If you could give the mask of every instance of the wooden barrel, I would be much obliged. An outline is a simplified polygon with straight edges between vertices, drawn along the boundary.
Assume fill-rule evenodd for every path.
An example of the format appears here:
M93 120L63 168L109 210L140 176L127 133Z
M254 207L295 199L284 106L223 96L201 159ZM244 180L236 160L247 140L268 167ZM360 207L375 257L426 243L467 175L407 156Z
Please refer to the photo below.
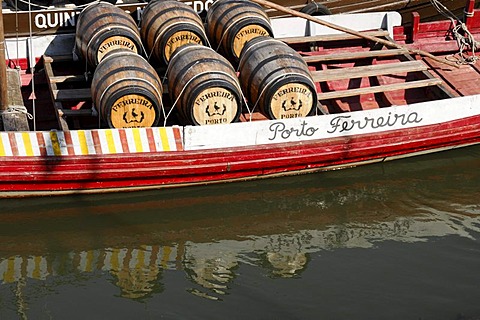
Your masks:
M317 105L317 97L316 88L307 65L300 55L294 50L281 41L266 37L257 37L246 44L242 52L239 67L241 87L249 104L253 108L259 108L264 115L271 119L283 119L299 117L304 117L312 113Z
M102 120L106 122L109 127L114 128L149 127L156 125L159 121L162 102L162 87L161 82L154 68L142 57L132 52L125 51L112 53L103 59L98 65L94 73L91 88L93 102L100 115Z
M193 43L205 45L208 43L202 20L196 12L191 7L184 3L174 0L154 0L146 6L142 14L142 19L140 25L140 32L142 40L145 45L148 57L153 59L165 66L167 65L174 51L178 48L188 43Z
M169 94L172 101L177 109L181 119L187 124L198 125L223 124L238 121L242 106L242 94L236 73L232 66L226 59L209 47L192 44L188 44L176 50L172 57L167 72Z
M126 50L141 54L142 52L142 45L139 31L133 18L123 10L108 2L99 2L87 6L80 14L77 21L75 42L77 54L83 59L87 60L88 64L95 68L101 60L108 54L116 50Z
M238 63L241 51L246 42L258 36L273 36L273 33L269 18L261 6L253 2L246 0L216 0L208 10L206 20L206 27L207 35L213 48L227 58L234 66Z

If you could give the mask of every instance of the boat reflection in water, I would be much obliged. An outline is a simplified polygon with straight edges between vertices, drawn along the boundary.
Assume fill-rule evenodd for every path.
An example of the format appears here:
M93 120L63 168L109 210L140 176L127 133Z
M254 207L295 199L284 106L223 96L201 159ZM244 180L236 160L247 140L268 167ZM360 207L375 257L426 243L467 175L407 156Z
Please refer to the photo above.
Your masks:
M425 242L437 237L453 235L472 239L478 237L480 229L480 206L478 202L480 172L469 168L480 168L480 147L462 150L339 171L303 176L196 188L97 196L83 195L66 197L2 200L0 219L0 264L1 292L18 295L12 298L20 309L21 292L53 294L58 286L71 285L80 286L89 279L113 284L117 296L141 301L162 293L167 287L164 277L167 272L180 272L188 284L187 292L218 301L226 294L233 294L232 284L236 281L238 268L245 264L272 278L299 278L309 266L312 254L346 248L372 248L385 241L406 242Z

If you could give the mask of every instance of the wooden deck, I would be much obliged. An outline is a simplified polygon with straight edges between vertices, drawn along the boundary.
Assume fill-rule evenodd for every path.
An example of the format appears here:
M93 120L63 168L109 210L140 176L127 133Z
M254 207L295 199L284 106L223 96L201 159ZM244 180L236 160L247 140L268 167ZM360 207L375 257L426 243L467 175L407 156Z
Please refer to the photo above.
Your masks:
M325 35L312 37L288 38L281 39L299 52L310 68L314 82L316 83L319 103L318 111L325 114L387 107L393 105L403 105L435 99L443 99L451 97L480 93L480 89L474 80L479 78L480 68L478 63L464 66L458 69L441 64L432 60L410 54L406 49L389 49L381 45L347 34ZM86 78L81 69L67 68L71 73L57 72L56 65L72 64L72 56L44 56L42 60L45 82L51 106L55 111L57 128L63 130L99 127L98 115L92 106L89 79ZM240 121L265 120L265 116L257 112L249 114L246 109ZM391 40L385 30L372 30L366 34ZM42 93L36 93L37 97L41 97ZM445 52L444 56L452 55Z

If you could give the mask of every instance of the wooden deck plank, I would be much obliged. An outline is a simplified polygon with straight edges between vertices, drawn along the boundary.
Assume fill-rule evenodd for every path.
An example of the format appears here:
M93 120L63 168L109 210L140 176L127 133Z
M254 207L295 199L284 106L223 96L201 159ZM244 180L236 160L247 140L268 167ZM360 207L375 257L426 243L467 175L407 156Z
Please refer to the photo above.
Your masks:
M65 76L54 76L49 78L49 79L52 83L56 83L75 82L86 82L85 80L85 76L83 75L67 75Z
M351 34L341 33L343 34L319 35L314 36L292 37L278 38L279 40L291 45L292 44L296 44L314 42L320 42L335 41L346 40L363 39L359 37ZM364 34L377 37L388 36L389 32L385 30L374 30L376 31L361 32Z
M64 109L62 111L65 116L92 116L93 114L93 113L92 109L80 109L76 110Z
M53 95L55 100L60 102L75 101L91 101L92 97L91 96L91 92L89 88L84 88L80 89L67 89L53 90Z
M43 56L44 62L50 63L59 62L68 62L73 61L73 57L70 53L70 55L62 55L48 56Z
M311 72L314 82L320 82L336 80L358 78L391 74L406 73L410 72L427 70L427 66L420 61L408 61L405 62L382 64L355 67L320 70Z
M318 100L323 100L341 98L360 95L363 94L375 93L382 92L398 90L403 90L422 87L433 86L442 84L442 80L438 79L425 79L421 80L385 85L369 87L328 92L322 93L318 93Z
M398 55L402 55L408 53L408 50L402 49L392 49L388 50L377 50L357 52L350 52L330 54L321 55L305 56L302 58L308 63L321 62L336 61L347 60L362 59L382 57L389 57Z

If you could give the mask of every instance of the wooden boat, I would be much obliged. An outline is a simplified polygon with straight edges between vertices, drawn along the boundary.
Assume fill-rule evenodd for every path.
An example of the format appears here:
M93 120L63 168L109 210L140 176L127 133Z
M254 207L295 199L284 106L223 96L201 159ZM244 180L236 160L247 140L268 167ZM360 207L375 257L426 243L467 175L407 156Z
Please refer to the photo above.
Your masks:
M205 59L221 65L224 58L204 45L186 45L178 49L167 68L156 68L166 82L155 91L161 91L163 99L155 115L150 116L142 103L136 105L139 109L127 109L132 96L115 100L115 96L131 84L113 92L110 100L119 104L97 110L108 89L117 85L104 77L119 67L112 62L99 80L95 78L103 60L96 69L84 61L74 62L73 47L78 38L73 34L29 38L28 42L18 45L17 51L31 54L13 57L14 48L7 40L8 76L18 83L7 91L15 107L3 113L4 125L13 125L18 131L0 132L0 197L11 197L128 191L174 187L263 178L339 169L472 145L480 142L479 73L475 52L480 22L474 1L467 2L465 20L424 22L414 13L411 26L402 25L398 12L385 12L314 17L262 0L254 2L297 16L270 19L272 36L257 36L246 43L239 56L227 55L229 62L237 68L240 86L225 69L218 74L234 81L216 91L201 81L194 89L191 85L197 76L212 75L211 71L197 71L187 82L183 65L187 51L200 46ZM184 110L176 104L185 90L195 90L199 109ZM220 117L222 104L236 107L227 112L231 118ZM16 112L24 107L36 120L21 119L26 114ZM149 118L155 125L142 127L141 120ZM126 59L133 53L108 54ZM273 60L283 68L275 69L266 63ZM127 79L145 79L145 73ZM261 74L276 74L272 80ZM229 47L217 47L228 54ZM124 122L124 127L117 126L115 121ZM20 129L26 124L34 129ZM147 70L146 65L135 70ZM130 60L120 60L128 65Z

